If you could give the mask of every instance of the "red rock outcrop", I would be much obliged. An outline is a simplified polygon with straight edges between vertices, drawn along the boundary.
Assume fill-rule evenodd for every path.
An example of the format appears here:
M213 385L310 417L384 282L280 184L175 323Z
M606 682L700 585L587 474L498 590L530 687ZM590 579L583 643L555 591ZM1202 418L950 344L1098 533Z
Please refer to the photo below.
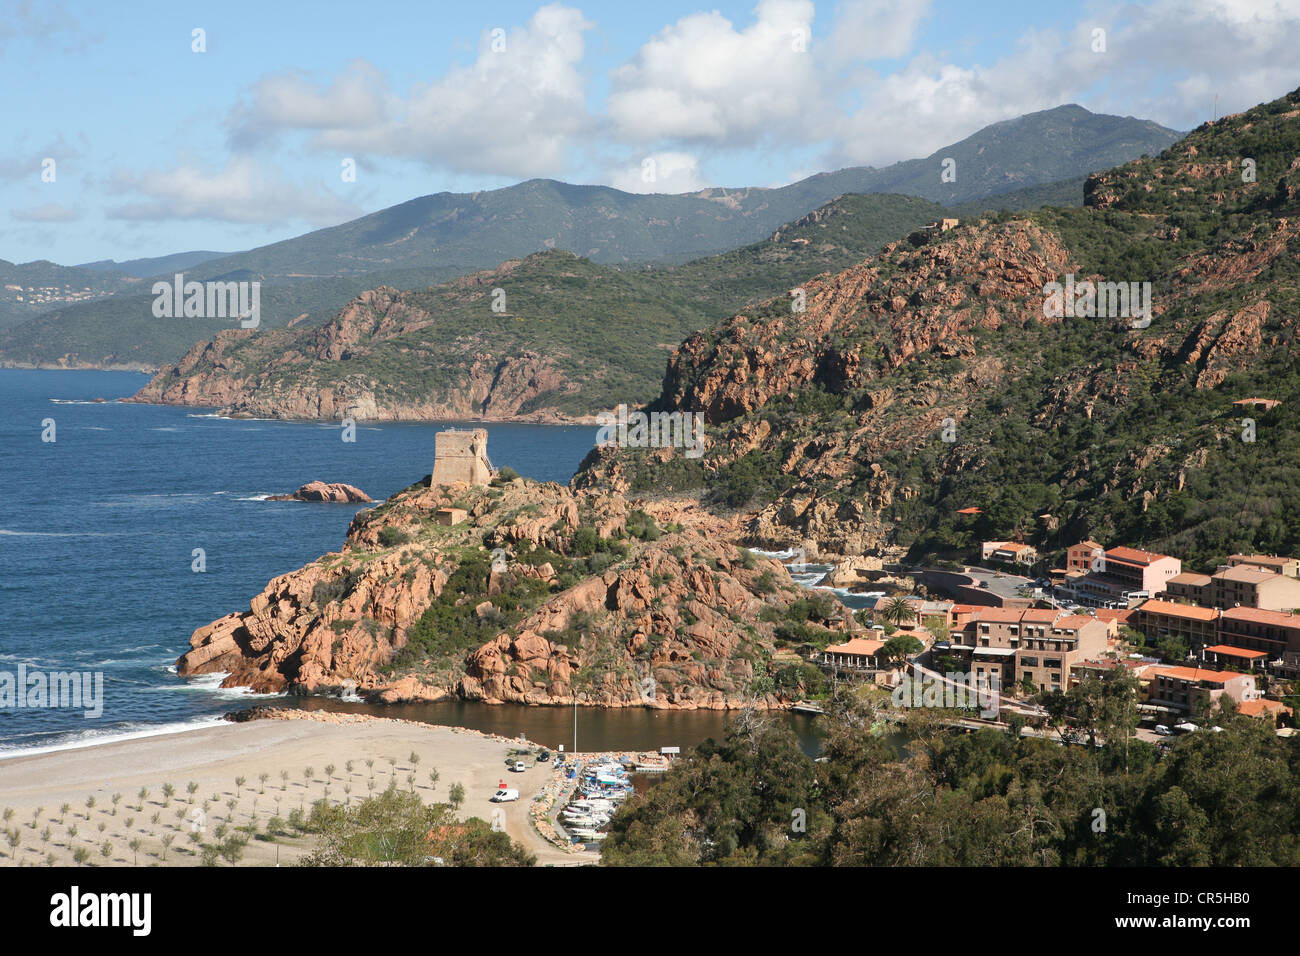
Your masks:
M291 494L269 496L268 500L278 501L289 500L311 502L349 503L366 503L375 500L354 486L341 483L327 483L319 481L313 481L303 485Z

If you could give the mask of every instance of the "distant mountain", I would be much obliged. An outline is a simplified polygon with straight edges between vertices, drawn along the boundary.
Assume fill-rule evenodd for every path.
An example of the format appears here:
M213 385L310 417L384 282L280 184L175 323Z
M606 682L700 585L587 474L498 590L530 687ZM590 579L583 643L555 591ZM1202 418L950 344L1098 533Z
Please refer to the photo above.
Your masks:
M213 261L195 271L202 277L255 275L263 278L348 275L435 264L463 273L537 251L562 248L599 263L681 262L758 241L779 227L841 195L884 192L911 195L946 204L981 199L1027 187L1076 177L1165 149L1182 134L1149 121L1093 113L1071 104L990 126L927 157L882 168L858 167L817 175L780 188L713 188L680 195L627 193L610 187L575 185L540 178L497 190L424 196L341 225ZM956 182L941 182L941 160L950 157L956 161Z
M670 348L687 335L752 302L793 287L810 274L843 267L944 213L943 207L915 197L845 196L782 228L764 242L678 266L614 268L560 251L540 253L422 290L402 291L385 287L363 293L323 325L300 324L257 334L231 329L195 346L176 366L163 369L135 398L145 401L225 408L233 414L289 418L441 419L450 418L563 420L586 417L615 404L641 405L657 393ZM504 292L504 314L491 309L494 289Z
M186 267L186 279L262 281L262 327L273 328L305 316L311 322L322 321L360 291L382 285L404 288L437 283L541 250L566 249L599 264L681 263L759 241L780 227L845 194L897 192L945 202L975 202L1091 172L1166 147L1180 134L1147 121L1095 114L1076 106L1065 106L991 126L922 160L912 160L882 169L862 167L814 176L781 188L709 189L682 195L634 194L602 186L576 186L549 180L532 180L502 189L466 194L443 193L421 197L332 228ZM150 317L150 296L61 309L0 337L0 363L126 364L155 366L177 360L193 342L212 336L229 322L192 320L162 328ZM956 182L941 183L941 159L956 160Z
M109 259L81 264L77 268L109 272L117 272L141 278L147 278L162 274L190 269L205 262L231 255L231 253L210 251L191 251L150 258L141 258L119 262Z

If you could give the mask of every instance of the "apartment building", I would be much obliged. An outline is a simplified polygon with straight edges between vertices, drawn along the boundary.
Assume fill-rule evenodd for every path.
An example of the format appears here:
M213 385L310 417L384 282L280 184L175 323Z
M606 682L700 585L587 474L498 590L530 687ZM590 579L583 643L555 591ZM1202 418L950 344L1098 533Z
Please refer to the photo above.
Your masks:
M976 678L991 679L994 674L1004 687L1027 676L1041 689L1063 689L1068 686L1071 668L1083 660L1103 654L1107 648L1108 625L1089 615L1074 615L1055 609L978 608L969 615L958 613L957 619L966 621L963 630L954 630L948 651L963 661Z
M1169 601L1194 604L1204 607L1214 607L1213 580L1210 575L1187 572L1183 572L1170 578L1166 583L1164 590L1153 595L1156 598Z
M1294 578L1300 578L1300 558L1268 555L1251 555L1235 554L1228 557L1227 567L1249 566L1258 568Z
M1168 581L1182 572L1180 559L1161 554L1123 546L1117 546L1100 553L1092 552L1086 574L1072 574L1068 585L1084 603L1124 604L1135 596L1148 597L1166 589ZM1082 559L1082 548L1092 542L1085 542L1068 549L1068 562ZM1078 572L1077 567L1066 571Z
M1235 647L1266 652L1271 659L1286 658L1288 654L1300 654L1300 615L1246 607L1234 607L1222 610L1219 621L1219 643Z
M1254 675L1183 666L1161 666L1150 669L1149 700L1152 704L1174 708L1185 713L1191 713L1202 707L1212 709L1225 694L1239 704L1259 699L1264 695L1256 688Z
M1218 620L1221 612L1214 609L1154 599L1145 601L1131 614L1130 625L1145 635L1149 641L1155 642L1168 637L1181 639L1194 649L1218 642Z
M1300 608L1300 580L1249 564L1242 564L1223 569L1211 576L1213 583L1213 606L1223 608L1239 606L1275 611L1287 611Z
M1070 685L1072 667L1106 652L1108 632L1107 624L1089 615L1061 615L1047 624L1028 622L1022 625L1022 635L1015 662L1017 681L1031 681L1040 690L1063 690Z

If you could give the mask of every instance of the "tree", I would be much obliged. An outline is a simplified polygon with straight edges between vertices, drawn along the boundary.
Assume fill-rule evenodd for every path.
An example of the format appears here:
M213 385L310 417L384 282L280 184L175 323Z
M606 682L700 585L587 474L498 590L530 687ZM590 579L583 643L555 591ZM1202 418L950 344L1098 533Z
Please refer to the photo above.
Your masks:
M884 620L897 626L901 626L914 620L916 615L911 603L903 597L894 597L886 599L882 604L877 606L876 611L877 616Z
M896 664L906 660L924 649L924 644L912 634L901 633L891 637L886 641L881 649L881 654L889 661Z
M453 809L459 809L465 798L465 789L461 783L457 782L451 785L449 789L449 800Z
M391 788L352 807L330 806L319 800L313 807L307 830L319 836L316 848L302 861L305 866L354 866L379 864L403 866L534 866L536 858L506 834L492 830L484 820L457 821L447 804L425 805L416 794Z

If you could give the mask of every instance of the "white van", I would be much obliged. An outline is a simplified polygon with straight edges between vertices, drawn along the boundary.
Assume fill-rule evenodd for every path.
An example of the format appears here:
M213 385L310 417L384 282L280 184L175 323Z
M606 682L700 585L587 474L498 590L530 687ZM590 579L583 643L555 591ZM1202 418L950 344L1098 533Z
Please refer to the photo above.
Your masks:
M519 790L511 788L501 788L491 797L491 802L498 803L516 801L519 799Z
M1155 726L1154 731L1157 735L1165 736L1169 736L1173 733L1167 725L1159 724Z

